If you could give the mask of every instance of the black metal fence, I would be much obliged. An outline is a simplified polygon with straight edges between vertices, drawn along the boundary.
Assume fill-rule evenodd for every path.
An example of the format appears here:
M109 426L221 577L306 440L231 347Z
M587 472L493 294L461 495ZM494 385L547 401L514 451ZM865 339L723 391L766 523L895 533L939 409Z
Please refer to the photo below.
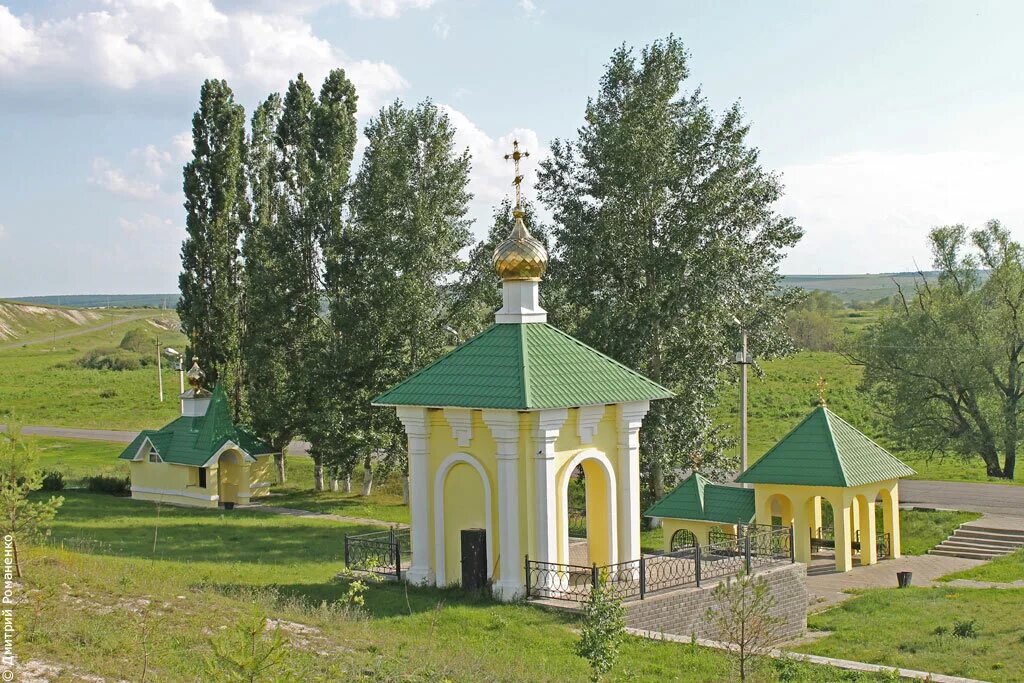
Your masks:
M352 570L370 572L397 579L401 578L404 565L408 563L411 552L410 529L393 527L392 529L353 535L346 535L344 541L344 554L346 567Z
M835 535L833 527L820 527L816 530L811 529L811 545L812 551L835 548ZM889 558L891 553L891 534L882 532L876 534L876 554L878 559ZM851 543L851 551L858 553L861 549L861 531L857 530Z
M599 582L620 599L644 599L649 593L690 585L699 586L705 581L738 574L794 561L792 529L788 527L762 527L752 525L740 527L740 534L703 546L698 545L667 553L646 555L638 559L615 564L587 566L525 560L526 597L582 603L588 599L592 586Z

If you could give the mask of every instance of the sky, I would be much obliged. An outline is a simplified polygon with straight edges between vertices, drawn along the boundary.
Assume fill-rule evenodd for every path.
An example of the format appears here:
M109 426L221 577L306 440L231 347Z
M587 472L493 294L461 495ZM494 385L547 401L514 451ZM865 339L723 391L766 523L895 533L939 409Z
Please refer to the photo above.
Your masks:
M954 222L976 227L995 217L1024 241L1024 44L1020 40L1024 3L1009 1L793 2L474 0L34 0L0 5L0 296L176 292L184 225L181 167L190 155L190 124L203 78L226 77L246 111L301 72L315 85L334 67L343 66L358 88L361 126L395 97L411 104L428 97L444 107L473 158L471 211L477 235L485 233L491 210L510 191L511 169L502 157L515 137L534 153L526 167L525 196L531 198L536 164L553 139L573 137L613 49L622 44L639 47L673 32L691 52L687 92L700 88L718 112L740 101L764 167L780 174L786 190L777 211L795 218L806 234L787 255L781 272L792 274L890 272L929 268L928 230Z

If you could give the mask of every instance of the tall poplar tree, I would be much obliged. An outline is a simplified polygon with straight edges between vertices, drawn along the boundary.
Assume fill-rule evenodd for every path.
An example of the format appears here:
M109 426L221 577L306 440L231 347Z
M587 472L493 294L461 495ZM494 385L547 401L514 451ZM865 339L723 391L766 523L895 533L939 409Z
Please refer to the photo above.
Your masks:
M182 270L179 280L181 295L178 307L184 333L192 340L190 352L199 357L209 382L222 384L230 397L236 418L241 411L244 401L240 349L240 272L239 245L243 223L249 211L243 162L245 152L244 109L234 101L233 94L225 80L206 80L201 88L199 109L192 118L193 158L183 169L187 235L181 250Z
M402 430L392 411L371 408L368 400L438 357L445 350L448 338L444 287L461 271L460 251L469 244L468 193L469 152L455 150L454 129L444 112L428 100L410 110L397 101L383 109L365 128L368 144L350 194L351 224L337 244L329 270L332 319L336 333L345 343L341 345L348 406L345 412L347 438L365 464L364 493L369 491L371 456L383 453L388 463L405 465Z
M276 458L279 482L285 482L284 450L295 434L288 403L288 378L285 357L288 342L287 331L288 320L279 283L281 278L279 252L287 246L279 228L280 193L277 187L279 156L276 143L276 131L282 112L281 96L275 93L269 96L253 113L246 165L252 199L252 208L242 247L245 266L243 273L243 319L242 355L248 400L247 416L255 432L267 441L279 454Z
M802 234L792 219L777 215L775 206L783 190L777 177L759 167L758 152L745 141L749 129L737 104L717 117L698 90L687 94L681 89L688 75L687 54L680 40L671 36L636 52L624 46L614 51L596 97L587 102L585 121L574 141L555 140L540 173L539 195L553 214L563 276L573 285L564 292L576 319L570 327L579 338L676 392L677 398L653 403L641 439L642 474L650 497L661 497L675 472L693 468L720 477L735 468L735 461L724 455L724 440L710 413L737 346L735 315L749 331L752 351L762 357L785 349L786 339L782 325L787 295L779 296L778 262Z

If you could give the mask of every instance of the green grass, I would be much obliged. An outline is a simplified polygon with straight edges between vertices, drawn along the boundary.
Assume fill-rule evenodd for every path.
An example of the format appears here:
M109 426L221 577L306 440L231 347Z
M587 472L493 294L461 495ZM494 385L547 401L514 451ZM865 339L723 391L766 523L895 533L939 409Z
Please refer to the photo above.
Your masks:
M78 486L85 477L100 474L124 476L128 474L127 462L118 460L117 456L124 450L125 444L103 441L33 437L29 436L25 439L39 450L39 468L45 471L54 470L63 473L68 486Z
M361 617L340 607L349 583L334 576L340 571L342 534L362 530L359 526L237 510L230 512L184 509L98 495L70 492L55 524L51 543L28 553L25 588L32 597L18 616L17 650L21 658L70 665L78 672L118 679L140 680L145 659L148 681L204 680L203 661L212 654L210 639L228 628L236 616L256 606L271 617L310 628L301 634L285 628L289 651L284 666L265 681L290 673L303 680L506 681L584 681L587 677L586 664L572 653L576 623L571 616L526 605L504 605L454 589L407 588L393 583L371 584L366 596L366 611ZM697 647L627 638L619 661L609 680L662 680L717 681L733 678L726 654ZM792 667L790 681L881 680L803 664ZM769 663L758 680L780 680Z
M44 344L0 350L0 409L25 424L132 430L162 426L181 413L177 399L179 375L165 364L163 373L165 401L159 402L156 368L147 368L127 371L93 370L79 367L74 362L88 350L105 347L116 347L129 329L142 329L155 337L158 331L162 345L180 347L185 340L181 334L158 329L146 321L133 321L110 328L56 341L54 345ZM166 318L170 313L152 310L147 312L155 318Z
M325 513L376 519L388 522L408 523L410 519L408 506L402 502L401 484L397 475L376 483L370 497L359 496L362 483L362 473L360 469L352 478L352 493L326 491L317 493L313 491L313 464L309 457L289 454L286 465L286 483L281 486L274 486L272 492L276 494L265 500L268 504L284 507L289 507Z
M975 567L950 574L941 578L945 581L959 579L964 579L997 583L1010 583L1024 580L1024 548L1007 555L1003 556Z
M1021 636L1020 616L1024 607L1024 590L918 588L870 590L832 609L809 616L809 628L832 632L827 637L797 648L801 652L936 672L997 682L1024 680L1024 640ZM979 631L977 638L956 638L952 634L954 620L973 620Z
M981 518L982 514L960 511L935 511L901 510L900 517L902 553L908 555L922 555L945 539L961 524Z

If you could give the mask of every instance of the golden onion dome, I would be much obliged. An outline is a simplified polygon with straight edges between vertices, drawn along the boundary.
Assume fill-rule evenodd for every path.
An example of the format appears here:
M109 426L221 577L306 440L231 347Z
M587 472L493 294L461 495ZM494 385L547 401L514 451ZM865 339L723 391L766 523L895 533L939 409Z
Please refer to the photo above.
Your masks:
M515 222L511 235L496 247L492 261L500 277L504 280L539 280L546 270L548 258L547 251L542 243L530 235L523 220L523 211L514 210Z

